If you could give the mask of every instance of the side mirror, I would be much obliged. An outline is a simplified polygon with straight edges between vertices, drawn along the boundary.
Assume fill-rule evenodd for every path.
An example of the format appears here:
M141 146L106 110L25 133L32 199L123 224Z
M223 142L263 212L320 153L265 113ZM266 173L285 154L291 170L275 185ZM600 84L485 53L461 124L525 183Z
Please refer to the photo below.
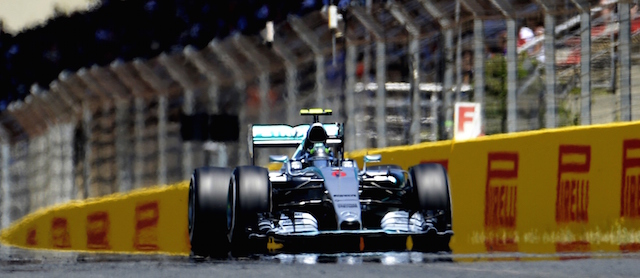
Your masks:
M271 155L269 156L269 160L270 162L274 162L285 163L288 159L289 158L285 155Z
M363 161L364 159L363 168L361 172L361 175L364 175L366 172L367 167L367 163L371 162L375 163L376 162L380 162L381 160L381 154L374 154L370 155L365 155Z
M364 160L365 163L372 162L380 162L381 160L381 154L374 154L370 155L365 155Z

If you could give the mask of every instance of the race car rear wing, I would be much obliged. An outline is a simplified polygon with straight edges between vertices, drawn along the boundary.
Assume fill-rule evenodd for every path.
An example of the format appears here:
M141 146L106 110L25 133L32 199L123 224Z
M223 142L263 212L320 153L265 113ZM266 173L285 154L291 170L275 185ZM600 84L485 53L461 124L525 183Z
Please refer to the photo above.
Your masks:
M252 160L255 165L255 159L254 154L256 148L297 148L304 140L311 125L307 124L292 126L283 124L267 125L251 125L251 136L249 140L249 149ZM344 125L341 123L322 123L323 127L327 134L327 138L326 142L327 146L337 148L341 154L343 150L344 130Z

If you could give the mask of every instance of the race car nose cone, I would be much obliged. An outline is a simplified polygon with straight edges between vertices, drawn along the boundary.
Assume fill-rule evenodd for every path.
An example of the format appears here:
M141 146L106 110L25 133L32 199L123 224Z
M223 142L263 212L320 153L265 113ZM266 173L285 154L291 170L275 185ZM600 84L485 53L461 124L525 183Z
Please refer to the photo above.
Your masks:
M360 230L361 226L359 222L357 221L343 221L340 225L340 230Z
M358 230L361 228L361 224L359 220L358 215L352 212L347 211L341 213L342 218L342 222L340 224L340 229L343 230Z

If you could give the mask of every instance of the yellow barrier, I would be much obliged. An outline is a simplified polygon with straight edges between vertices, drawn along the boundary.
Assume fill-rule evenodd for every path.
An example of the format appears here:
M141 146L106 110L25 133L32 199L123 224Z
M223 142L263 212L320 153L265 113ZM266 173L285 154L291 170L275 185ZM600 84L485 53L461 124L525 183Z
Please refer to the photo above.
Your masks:
M102 198L71 202L63 205L41 210L27 216L2 232L0 239L4 244L28 248L67 250L80 250L106 252L157 252L187 255L190 249L187 227L188 182L184 182L170 186L142 189L126 194L116 194Z
M477 253L497 251L514 251L540 253L596 251L640 251L640 148L640 123L625 123L605 125L547 130L492 136L461 142L446 141L433 144L426 143L414 146L360 151L350 155L360 161L365 153L383 155L383 163L397 163L405 168L423 162L442 162L449 170L454 217L453 228L455 233L450 247L457 253Z
M382 163L398 164L404 168L421 163L441 163L449 170L454 218L453 227L455 234L450 245L455 253L476 253L506 251L541 253L584 251L640 251L640 122L605 125L556 129L491 136L460 142L447 141L409 146L358 151L348 155L361 163L365 153L379 153L383 155ZM67 250L90 250L128 252L166 252L176 254L188 254L189 246L187 231L187 183L144 190L124 195L115 195L100 199L72 203L34 213L2 232L0 239L6 244L24 247Z

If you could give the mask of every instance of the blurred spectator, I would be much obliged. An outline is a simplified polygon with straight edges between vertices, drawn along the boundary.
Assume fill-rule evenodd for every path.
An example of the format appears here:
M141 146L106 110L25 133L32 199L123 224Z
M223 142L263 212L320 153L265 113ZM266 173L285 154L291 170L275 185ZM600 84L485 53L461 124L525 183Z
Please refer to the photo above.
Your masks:
M463 83L466 84L471 84L471 83L473 79L473 56L471 51L465 50L463 53L462 57L463 57L462 61L463 73Z
M544 63L545 59L544 46L544 41L542 40L534 46L530 54L535 57L538 62L543 63ZM543 38L545 29L541 26L537 26L535 30L535 37L538 38Z
M517 42L517 46L520 47L529 42L534 38L534 34L532 30L528 27L526 26L522 26L519 31L518 41Z
M600 12L600 17L605 24L613 20L613 15L615 11L615 3L618 1L612 0L600 0L599 4L600 4L601 8L602 8Z

